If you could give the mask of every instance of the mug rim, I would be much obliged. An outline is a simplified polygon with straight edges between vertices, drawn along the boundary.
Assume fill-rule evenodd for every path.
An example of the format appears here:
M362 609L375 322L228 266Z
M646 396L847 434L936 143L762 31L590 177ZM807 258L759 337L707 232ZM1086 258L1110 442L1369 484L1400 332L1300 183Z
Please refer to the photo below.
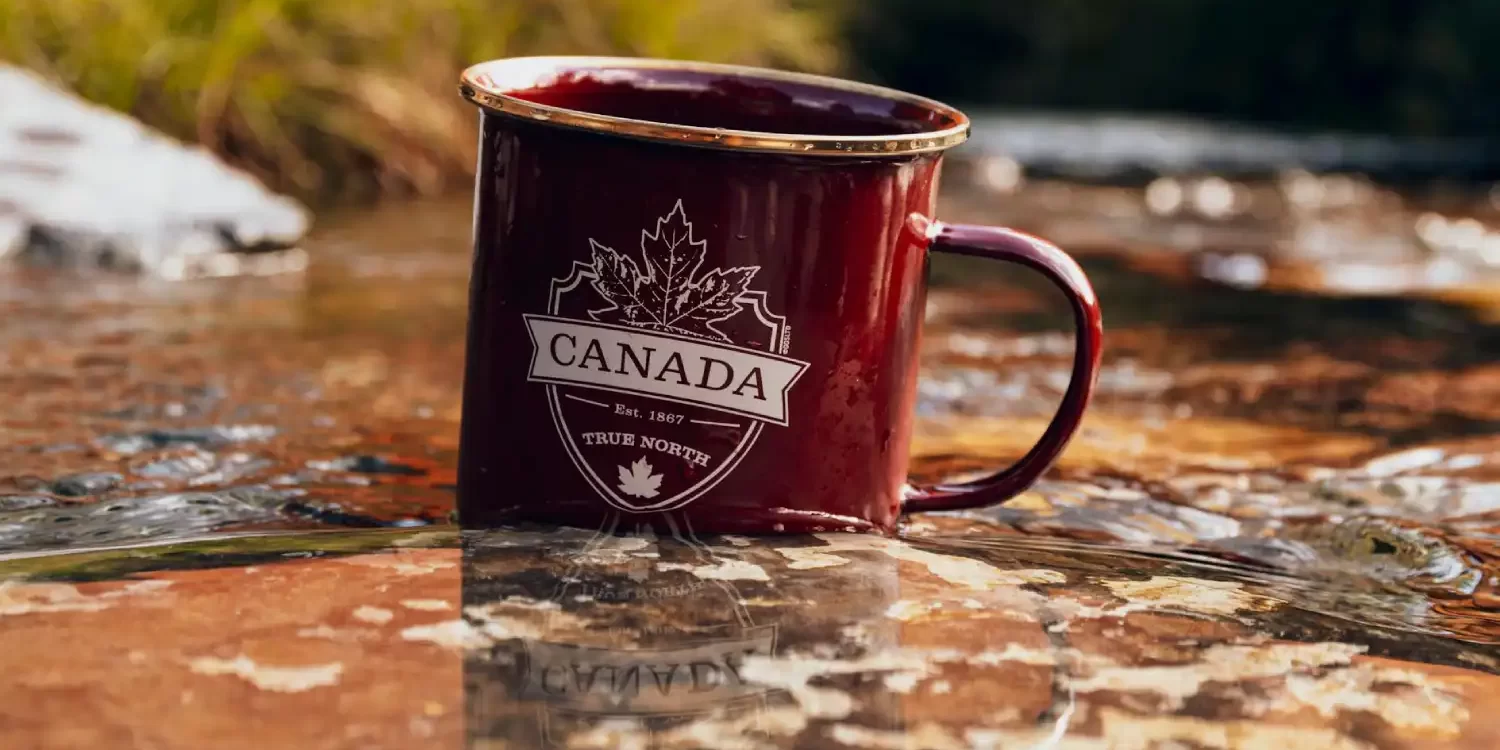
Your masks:
M966 141L971 121L960 110L942 102L891 88L829 76L731 64L649 58L594 56L528 56L495 59L469 66L460 76L460 92L465 99L485 110L537 122L666 143L727 150L829 157L898 156L940 152ZM607 115L537 103L508 94L521 86L517 80L507 84L500 79L508 71L513 79L524 75L532 82L542 74L567 69L684 71L722 74L767 81L798 84L874 97L916 106L949 119L954 124L938 130L884 135L845 135L799 134L703 127Z

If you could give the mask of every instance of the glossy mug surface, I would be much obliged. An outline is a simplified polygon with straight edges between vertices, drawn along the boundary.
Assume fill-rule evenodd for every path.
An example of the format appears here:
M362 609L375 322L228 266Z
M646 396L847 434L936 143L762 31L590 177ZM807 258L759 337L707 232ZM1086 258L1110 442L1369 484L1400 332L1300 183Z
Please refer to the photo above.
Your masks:
M461 90L482 112L458 492L460 523L471 528L534 520L592 527L647 524L670 530L744 532L893 529L904 511L968 507L998 502L1022 490L1051 464L1078 426L1095 380L1102 328L1093 291L1077 266L1055 246L1006 229L940 223L933 214L943 150L964 140L969 122L958 110L908 94L839 80L738 67L635 59L562 57L501 59L466 70ZM916 488L905 482L929 253L945 251L1015 262L1044 273L1069 296L1078 325L1074 373L1058 414L1036 447L1013 467L962 485Z

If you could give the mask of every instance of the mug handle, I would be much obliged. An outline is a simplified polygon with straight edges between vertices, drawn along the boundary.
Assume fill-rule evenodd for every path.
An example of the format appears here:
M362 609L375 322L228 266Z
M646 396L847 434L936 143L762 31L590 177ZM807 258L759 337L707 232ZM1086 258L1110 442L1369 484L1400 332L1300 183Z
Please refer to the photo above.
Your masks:
M1061 249L1041 239L1006 228L934 222L927 227L931 252L944 252L1015 263L1036 270L1061 289L1068 298L1074 313L1076 342L1072 375L1059 409L1038 442L1016 464L977 480L924 488L909 488L903 503L903 513L962 509L991 505L1007 500L1026 489L1054 462L1078 429L1096 383L1102 345L1102 320L1095 291L1077 263Z

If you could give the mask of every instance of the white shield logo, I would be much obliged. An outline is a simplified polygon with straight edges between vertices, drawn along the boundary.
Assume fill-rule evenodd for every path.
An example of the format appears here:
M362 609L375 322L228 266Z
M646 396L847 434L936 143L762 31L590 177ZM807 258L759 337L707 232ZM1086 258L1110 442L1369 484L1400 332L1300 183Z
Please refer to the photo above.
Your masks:
M547 313L524 315L534 348L528 379L543 384L557 431L573 463L605 501L625 511L660 511L680 508L710 490L736 468L768 425L788 426L788 393L808 364L785 356L791 332L786 319L770 312L766 292L750 290L760 266L705 268L706 242L695 238L681 200L650 229L641 230L639 257L590 238L591 261L575 263L569 276L553 280Z

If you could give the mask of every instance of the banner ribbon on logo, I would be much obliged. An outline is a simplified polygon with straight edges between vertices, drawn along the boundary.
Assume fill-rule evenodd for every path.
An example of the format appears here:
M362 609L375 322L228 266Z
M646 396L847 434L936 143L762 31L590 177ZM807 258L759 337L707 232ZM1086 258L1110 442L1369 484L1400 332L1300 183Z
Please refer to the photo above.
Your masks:
M534 348L528 380L641 395L718 410L784 426L788 424L787 392L808 365L804 362L735 345L720 344L674 334L538 314L526 314L526 323Z

